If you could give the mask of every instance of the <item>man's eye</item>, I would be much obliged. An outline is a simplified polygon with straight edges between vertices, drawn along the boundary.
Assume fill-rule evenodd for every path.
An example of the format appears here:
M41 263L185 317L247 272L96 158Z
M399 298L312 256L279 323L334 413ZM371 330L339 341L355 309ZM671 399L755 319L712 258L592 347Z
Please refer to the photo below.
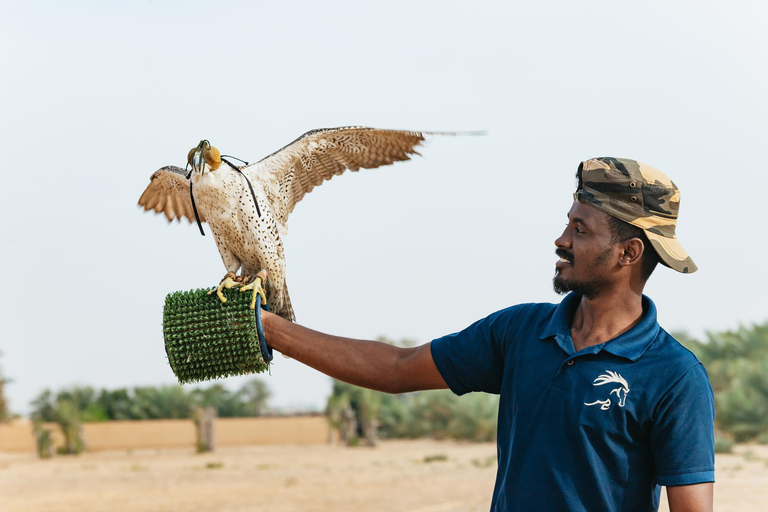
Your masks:
M578 233L582 234L586 232L577 226L576 228L575 226L575 231Z

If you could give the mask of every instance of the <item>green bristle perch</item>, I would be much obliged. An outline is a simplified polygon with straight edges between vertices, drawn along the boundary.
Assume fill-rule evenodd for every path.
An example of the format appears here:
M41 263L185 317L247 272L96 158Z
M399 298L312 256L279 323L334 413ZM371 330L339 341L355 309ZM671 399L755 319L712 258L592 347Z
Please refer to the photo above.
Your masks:
M257 326L260 321L260 307L250 310L251 293L240 293L238 289L223 290L228 302L222 303L215 294L208 295L209 288L175 292L167 294L163 315L163 329L166 351L171 368L181 384L267 371L272 357L271 351L257 333Z

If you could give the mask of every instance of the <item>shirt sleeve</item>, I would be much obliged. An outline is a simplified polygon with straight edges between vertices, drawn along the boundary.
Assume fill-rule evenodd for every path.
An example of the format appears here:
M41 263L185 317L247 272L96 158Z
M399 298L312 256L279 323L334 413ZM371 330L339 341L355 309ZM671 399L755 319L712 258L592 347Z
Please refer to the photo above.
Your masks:
M515 306L495 313L474 323L462 331L433 340L431 346L433 359L442 376L452 391L458 395L475 391L479 391L497 394L500 393L504 367L505 344L509 342L507 334L509 322L515 314Z
M714 481L714 397L707 373L702 364L698 363L689 369L678 382L673 385L658 405L654 419L651 435L651 447L656 467L657 483L666 486L687 485Z

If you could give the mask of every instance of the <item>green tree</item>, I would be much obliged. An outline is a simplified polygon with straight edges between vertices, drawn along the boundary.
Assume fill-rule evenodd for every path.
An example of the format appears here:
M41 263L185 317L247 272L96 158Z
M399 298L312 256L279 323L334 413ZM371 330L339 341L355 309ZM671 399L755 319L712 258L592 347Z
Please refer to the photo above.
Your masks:
M46 389L31 402L33 419L43 422L54 422L56 417L56 411L55 398L53 394L49 389Z
M467 440L479 442L492 441L496 439L499 396L483 393L474 393L461 397L448 392L453 399L452 415L446 427L446 435L451 438Z
M473 393L460 398L448 390L437 390L395 395L377 392L334 380L332 393L328 400L326 411L331 427L339 431L342 441L353 445L360 439L364 439L368 445L374 445L379 436L387 438L416 438L428 436L439 438L449 438L479 441L495 440L498 409L498 396L478 393ZM405 347L416 346L415 342L408 340L394 341L380 336L377 341Z
M94 388L87 386L75 386L63 390L58 393L56 399L58 403L65 402L70 403L67 407L71 407L78 415L83 422L89 422L104 421L109 419L107 415L98 402L98 393Z
M67 398L57 401L56 414L56 421L60 427L64 437L64 445L60 451L64 454L78 454L83 452L86 446L82 426L83 420L82 413L77 404Z
M395 438L400 437L411 438L428 437L468 440L480 442L494 440L496 436L497 417L499 400L497 395L481 393L473 393L460 397L447 390L433 390L392 397L384 402L381 431L383 437Z
M270 394L266 385L262 380L254 379L247 382L235 392L230 391L222 385L217 383L205 388L194 389L191 393L196 404L205 407L215 407L218 417L250 417L262 415L267 409L267 404Z
M327 403L326 412L331 427L338 430L342 441L349 445L356 445L362 439L368 446L374 446L378 440L378 427L380 423L381 408L384 394L379 392L351 385L334 379L332 393Z
M259 416L265 413L268 408L267 404L271 394L266 383L258 379L252 379L244 384L238 391L238 396L243 405L244 416Z
M46 389L32 403L33 415L41 421L56 422L61 417L59 409L62 402L68 402L67 407L77 411L82 422L116 420L167 419L190 418L197 406L212 406L218 410L217 415L224 417L241 417L262 415L267 409L267 402L270 395L267 385L262 381L255 379L246 383L238 390L233 393L220 384L216 384L188 392L180 386L174 385L155 387L137 387L132 389L122 388L114 390L103 389L98 391L90 387L70 387L56 393Z
M435 390L396 395L381 393L357 387L335 380L326 410L331 427L339 430L342 441L352 445L360 438L365 439L368 444L374 444L379 435L384 438L419 438L423 437L448 438L481 442L495 440L499 399L497 395L473 393L460 397L447 390Z
M102 390L97 399L98 406L102 409L109 420L127 420L136 419L132 408L133 404L133 397L127 388L121 388L114 390Z
M231 392L221 384L216 383L206 388L198 388L191 391L194 402L200 406L213 407L221 417L233 417L240 416L240 404L235 393Z
M716 426L721 430L734 436L737 441L745 441L759 437L765 439L768 435L768 323L760 325L755 325L750 328L742 327L737 330L718 333L707 333L707 340L703 343L683 334L676 334L679 340L692 350L702 362L707 370L715 396L716 416Z
M329 397L326 408L326 413L330 425L338 431L341 441L350 446L357 445L362 434L359 429L360 421L359 416L359 412L356 407L357 401L354 396L363 389L334 379L333 384L332 392Z
M33 409L32 418L36 426L35 430L38 444L46 437L50 443L50 436L39 426L43 422L53 422L58 424L64 437L64 445L61 450L64 454L79 454L85 449L85 441L82 426L84 410L88 410L91 405L90 399L92 395L92 390L73 388L58 393L55 397L51 391L46 389L32 402ZM44 453L38 445L38 453L44 458Z
M130 408L133 419L182 419L191 418L195 405L192 396L181 387L176 385L169 385L158 387L140 387L134 388L133 401Z

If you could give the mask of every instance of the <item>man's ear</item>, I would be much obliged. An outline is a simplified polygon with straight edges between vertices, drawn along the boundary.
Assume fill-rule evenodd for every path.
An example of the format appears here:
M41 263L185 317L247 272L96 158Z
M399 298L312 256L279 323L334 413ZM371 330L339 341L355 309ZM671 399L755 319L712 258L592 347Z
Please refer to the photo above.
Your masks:
M638 238L632 238L622 243L623 248L619 258L619 264L623 266L629 266L640 262L644 251L644 243Z

